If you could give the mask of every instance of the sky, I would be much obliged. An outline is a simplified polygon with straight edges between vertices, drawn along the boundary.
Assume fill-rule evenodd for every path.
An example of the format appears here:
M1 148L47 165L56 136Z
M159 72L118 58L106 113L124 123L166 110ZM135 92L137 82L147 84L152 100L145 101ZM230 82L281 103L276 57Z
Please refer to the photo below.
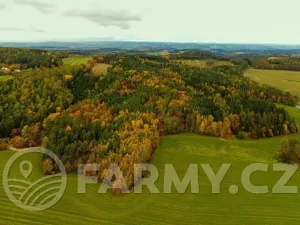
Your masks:
M300 15L299 11L300 5L300 0L168 0L48 0L0 0L0 42L16 41L20 42L37 41L72 41L95 40L110 40L155 41L188 42L233 43L259 43L282 44L300 44L300 32L299 27Z

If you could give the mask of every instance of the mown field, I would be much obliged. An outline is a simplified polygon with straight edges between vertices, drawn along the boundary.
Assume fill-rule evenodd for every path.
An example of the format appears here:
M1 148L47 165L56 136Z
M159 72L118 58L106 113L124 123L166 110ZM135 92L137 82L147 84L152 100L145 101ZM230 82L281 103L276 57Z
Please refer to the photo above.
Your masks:
M75 65L73 66L80 65L85 63L90 59L92 58L88 56L87 56L71 56L68 58L63 59L63 63L66 65Z
M234 65L231 62L227 61L208 60L207 60L176 60L174 61L188 66L193 66L201 68L209 68L213 67L226 65L230 66Z
M94 76L98 76L105 75L107 72L109 67L111 67L110 65L102 63L96 63L92 69L92 73Z
M245 76L259 83L264 84L286 91L288 91L300 97L300 72L289 71L271 70L266 70L250 69L245 72Z
M26 212L13 205L5 195L1 184L0 189L0 224L13 224L17 225L26 224L51 224L56 225L67 224L71 225L92 224L167 224L171 225L175 224L186 225L194 224L213 225L219 224L228 225L256 225L260 224L275 225L287 224L292 225L300 224L299 210L300 194L269 194L257 195L248 193L241 185L241 173L245 167L254 162L275 163L274 155L279 149L280 143L285 137L251 141L227 140L200 136L193 134L182 134L180 135L162 137L160 147L156 150L152 163L157 166L161 175L156 183L159 190L163 191L164 166L167 162L173 164L179 176L183 177L190 163L200 164L209 163L216 172L224 162L232 165L221 186L221 194L211 194L211 184L199 165L199 174L200 194L191 194L189 190L184 194L177 194L174 189L172 194L150 194L146 188L143 194L129 194L118 196L110 194L96 194L100 185L87 185L87 194L77 194L77 179L75 175L68 176L68 182L67 191L59 203L49 210L41 212ZM252 176L252 180L255 185L269 185L271 189L283 173L270 171L266 173L258 172ZM35 164L35 170L32 179L40 177L42 173L39 169L39 156L32 154L27 158ZM4 163L15 153L8 151L0 152L0 171L3 171ZM298 171L288 185L300 185L300 174ZM286 107L297 119L300 125L300 111L290 107ZM240 187L239 193L235 195L229 193L229 187L234 184ZM17 166L14 170L14 176L19 176ZM300 133L293 136L300 138ZM0 177L2 181L2 172Z

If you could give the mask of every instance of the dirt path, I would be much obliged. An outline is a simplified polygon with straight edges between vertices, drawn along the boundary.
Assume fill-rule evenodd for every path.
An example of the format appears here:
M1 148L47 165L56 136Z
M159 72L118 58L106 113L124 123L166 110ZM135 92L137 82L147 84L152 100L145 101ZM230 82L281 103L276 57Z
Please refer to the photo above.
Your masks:
M38 147L24 148L15 148L12 146L10 146L9 149L11 151L19 152L29 150L37 150L41 148L42 147Z

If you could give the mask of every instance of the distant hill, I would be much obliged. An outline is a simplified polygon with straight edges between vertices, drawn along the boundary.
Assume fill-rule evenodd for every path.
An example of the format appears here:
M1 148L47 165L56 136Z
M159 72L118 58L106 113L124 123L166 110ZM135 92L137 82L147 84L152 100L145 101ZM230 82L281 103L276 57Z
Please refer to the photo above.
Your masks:
M170 52L175 52L189 50L197 50L208 51L225 55L235 53L232 55L250 54L300 54L300 45L278 45L256 44L228 44L206 43L185 43L163 42L145 42L123 41L80 41L78 42L22 42L0 43L0 46L9 47L29 48L34 49L40 49L54 51L60 50L80 52L87 52L100 51L135 51L144 52L159 51L166 50Z

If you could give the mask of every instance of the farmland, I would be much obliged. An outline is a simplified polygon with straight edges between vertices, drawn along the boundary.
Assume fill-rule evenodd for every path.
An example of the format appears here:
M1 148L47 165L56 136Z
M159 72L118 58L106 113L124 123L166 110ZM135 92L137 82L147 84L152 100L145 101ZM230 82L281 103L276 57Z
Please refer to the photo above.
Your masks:
M245 76L259 83L268 85L282 90L291 92L291 93L300 97L300 72L287 71L275 70L266 70L250 69L245 72Z
M80 65L85 63L90 59L92 58L88 56L71 56L68 58L63 59L63 63L66 65L70 65L75 66Z
M78 225L83 223L90 224L223 224L227 225L242 224L254 225L259 223L271 225L298 224L300 219L296 216L300 196L296 194L274 195L270 193L259 195L248 193L241 183L241 175L244 168L253 163L275 163L276 152L280 150L280 143L290 134L299 139L299 134L295 122L284 109L277 107L273 102L287 105L294 96L285 96L281 91L277 91L273 99L273 89L251 82L241 75L244 67L242 63L215 69L217 65L229 65L227 61L215 61L200 52L208 60L192 61L176 58L182 62L190 62L190 66L175 65L173 58L159 56L145 60L144 55L122 54L114 54L95 57L91 60L85 57L71 57L64 60L66 65L58 68L30 70L19 74L17 78L2 85L3 94L0 96L3 107L1 118L2 150L12 146L19 149L28 147L43 146L58 156L63 162L68 173L68 183L66 192L60 201L49 210L40 212L26 212L13 205L7 197L2 187L0 187L0 224L63 224ZM103 165L97 172L100 181L109 173L105 167L114 162L120 165L125 181L121 181L119 175L113 183L123 185L106 194L98 194L99 184L88 184L86 194L77 194L78 180L76 173L78 163L95 163ZM163 194L165 165L172 163L180 178L183 178L190 164L198 164L199 185L199 194L192 194L190 188L183 194L178 194L174 186L170 194ZM146 187L142 194L130 194L118 195L118 191L126 185L134 189L135 175L133 169L134 164L152 162L158 168L160 175L156 183L160 194L151 194ZM212 194L212 185L199 164L210 164L215 172L225 163L233 165L221 185L221 194ZM56 172L53 162L46 158L41 159L38 154L29 154L26 159L33 163L34 171L29 178L31 182L42 177L43 173L52 174ZM252 181L254 185L269 185L270 190L283 173L267 172L258 172L254 174ZM0 171L14 152L6 150L0 152ZM292 107L284 106L296 119L299 125L299 111ZM17 178L21 177L19 164L12 168L11 174ZM299 171L288 184L298 184L300 180ZM249 91L244 89L245 82L252 91L249 97ZM260 98L261 91L267 95L265 99ZM232 195L232 187L240 189ZM232 95L234 90L240 95Z
M146 188L143 194L126 194L117 196L110 193L104 194L97 194L100 185L87 184L87 194L77 194L77 179L75 175L69 175L67 190L61 201L52 208L43 212L34 212L28 213L14 206L6 197L1 184L0 191L0 224L47 224L50 220L52 225L69 224L115 224L197 224L213 225L217 224L232 225L238 224L253 225L259 224L278 225L286 224L295 225L299 224L300 219L297 215L299 208L300 194L270 194L256 195L248 193L242 188L240 178L242 170L248 165L255 162L274 163L274 156L280 144L284 137L252 141L228 140L217 138L199 136L194 134L182 134L171 136L161 138L161 145L154 154L153 164L159 169L161 175L156 183L159 190L163 192L163 182L164 164L169 163L174 165L179 176L183 177L190 163L200 164L209 163L216 172L223 163L230 163L232 166L221 185L221 194L211 194L211 184L199 165L199 179L200 189L199 194L191 194L189 188L186 194L177 194L174 188L172 194L150 194ZM268 185L272 187L283 173L271 172L258 172L253 177L252 181L257 185ZM39 156L32 154L27 158L35 164L34 176L38 178L41 174L39 168ZM6 161L14 152L4 151L0 153L0 168L2 171ZM239 193L235 195L229 193L228 189L233 183L240 187ZM300 172L296 173L288 185L298 185L300 181ZM299 116L293 108L287 107L290 112L299 120ZM16 177L20 173L15 170ZM300 137L297 133L294 137Z
M2 20L0 40L0 225L300 225L300 31L296 29L300 16L298 12L299 1L236 1L154 1L124 0L98 1L0 0L0 16Z

